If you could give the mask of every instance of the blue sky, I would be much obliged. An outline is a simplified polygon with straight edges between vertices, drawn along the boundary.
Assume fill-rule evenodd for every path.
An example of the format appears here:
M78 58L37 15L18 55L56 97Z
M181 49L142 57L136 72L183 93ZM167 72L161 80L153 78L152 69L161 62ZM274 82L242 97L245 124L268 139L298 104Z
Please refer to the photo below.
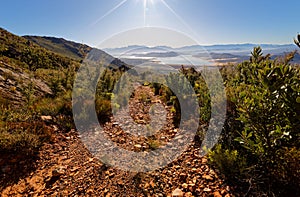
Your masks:
M267 43L279 44L292 43L293 39L300 30L300 0L294 0L279 1L271 0L250 0L169 0L123 0L91 0L87 1L79 0L10 0L1 2L0 15L0 26L18 35L46 35L59 37L63 37L67 39L86 43L92 46L97 46L104 41L112 36L124 31L147 26L166 28L181 32L191 37L199 43L207 45L216 44L241 43L254 43L258 44ZM188 44L175 40L170 45L178 46ZM138 35L131 35L132 43Z

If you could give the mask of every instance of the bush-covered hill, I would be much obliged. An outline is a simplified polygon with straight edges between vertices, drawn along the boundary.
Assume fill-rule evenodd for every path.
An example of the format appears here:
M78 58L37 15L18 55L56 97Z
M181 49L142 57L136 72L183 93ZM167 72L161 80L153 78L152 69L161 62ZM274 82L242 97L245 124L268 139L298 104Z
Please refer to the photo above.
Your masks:
M41 47L38 45L24 38L15 35L3 29L0 29L0 55L3 60L4 57L9 58L17 64L19 68L23 68L30 71L33 71L39 68L50 69L48 68L58 69L62 67L65 68L69 66L69 65L73 63L71 59L64 57L46 49Z
M75 60L80 60L84 59L88 52L89 53L92 49L93 48L87 45L74 42L65 40L66 39L61 38L51 37L31 36L22 36L25 38L35 43L40 46L64 56L66 56Z
M44 125L41 117L46 116L51 116L52 122L62 129L69 129L73 126L71 108L71 95L75 72L77 71L86 55L91 51L100 56L94 61L106 60L110 60L110 67L116 71L120 68L124 69L128 66L119 60L98 49L94 49L88 46L56 38L48 38L31 37L31 40L13 34L1 28L0 29L0 126L0 151L26 151L37 147L45 138L44 134L49 132L42 126L34 126L37 125ZM47 45L45 43L49 41Z
M87 45L78 43L71 41L66 40L62 38L49 37L33 36L24 36L24 38L37 44L38 45L64 57L67 57L74 60L82 62L90 53L97 53L98 60L100 59L105 61L108 65L109 63L113 68L128 67L130 66L125 64L125 63L118 59L97 48L93 48Z

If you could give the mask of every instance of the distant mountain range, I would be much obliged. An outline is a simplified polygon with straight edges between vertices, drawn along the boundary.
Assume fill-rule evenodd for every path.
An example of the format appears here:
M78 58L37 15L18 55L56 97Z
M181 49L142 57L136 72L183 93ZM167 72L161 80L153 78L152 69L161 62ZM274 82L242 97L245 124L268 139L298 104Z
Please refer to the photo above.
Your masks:
M229 62L236 63L244 61L249 59L252 49L257 46L261 46L263 50L264 54L270 54L272 58L276 58L284 55L297 49L296 45L292 44L286 44L282 45L276 44L248 44L230 44L218 45L204 46L198 45L179 47L181 48L175 48L164 46L151 47L135 45L126 47L118 48L108 48L103 50L112 55L119 58L125 62L130 64L134 63L139 64L142 62L147 62L151 61L167 63L172 64L176 64L176 60L178 60L178 64L188 64L192 63L197 65L201 65L210 63L219 64L224 64ZM299 54L296 54L293 62L300 63L300 59ZM186 58L186 61L182 60Z
M235 44L213 45L198 45L186 46L178 48L174 48L166 46L162 46L150 47L138 45L133 45L125 47L117 48L110 48L102 49L105 51L113 55L113 54L117 54L132 53L132 51L139 52L147 53L148 52L167 52L165 51L171 52L169 51L184 53L197 53L205 51L210 52L220 52L224 53L227 52L238 53L243 55L248 54L251 52L253 48L257 46L261 46L263 50L267 53L275 53L273 54L281 53L284 51L290 51L295 50L297 49L296 45L292 44L285 44L281 45L277 44L252 44L246 43L248 44Z
M140 57L176 57L180 55L180 54L177 53L173 51L169 51L171 52L157 52L141 53L133 54L133 56Z

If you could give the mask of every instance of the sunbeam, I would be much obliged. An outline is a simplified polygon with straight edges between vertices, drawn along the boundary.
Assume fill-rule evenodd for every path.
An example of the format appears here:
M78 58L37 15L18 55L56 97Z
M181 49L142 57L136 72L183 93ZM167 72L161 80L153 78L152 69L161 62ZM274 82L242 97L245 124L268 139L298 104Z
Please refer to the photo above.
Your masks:
M121 6L129 0L124 0L122 1L110 10L103 15L103 16L99 18L94 22L90 25L93 26L95 25L107 16L109 15Z
M143 6L144 10L143 9L144 13L144 26L146 26L146 19L147 5L147 0L144 0L143 4L144 2Z
M143 10L143 25L146 26L147 26L147 12L149 8L150 5L154 6L153 5L160 2L162 4L187 28L188 28L191 33L195 33L189 25L183 20L181 16L177 14L173 8L164 0L134 0L137 2L142 2ZM115 11L124 4L128 2L130 0L123 0L107 12L102 16L95 21L96 22L91 23L91 26L94 26L106 17Z
M194 33L196 35L192 28L175 12L169 5L165 0L160 0L160 2L162 2L169 11L177 17L177 19L179 19L181 23L185 25L191 32L192 33Z
M144 26L146 26L147 20L147 12L149 4L153 5L154 4L154 0L143 0L143 7L144 21Z

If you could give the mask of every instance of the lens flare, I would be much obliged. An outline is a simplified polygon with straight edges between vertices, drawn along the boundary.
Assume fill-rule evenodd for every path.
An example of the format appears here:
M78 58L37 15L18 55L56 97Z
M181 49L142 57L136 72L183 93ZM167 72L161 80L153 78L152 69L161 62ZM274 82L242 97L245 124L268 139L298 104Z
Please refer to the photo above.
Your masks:
M102 16L96 20L96 21L91 24L91 26L93 26L100 22L100 21L112 13L116 10L121 6L127 2L129 0L124 0L122 1L114 7L107 12Z

